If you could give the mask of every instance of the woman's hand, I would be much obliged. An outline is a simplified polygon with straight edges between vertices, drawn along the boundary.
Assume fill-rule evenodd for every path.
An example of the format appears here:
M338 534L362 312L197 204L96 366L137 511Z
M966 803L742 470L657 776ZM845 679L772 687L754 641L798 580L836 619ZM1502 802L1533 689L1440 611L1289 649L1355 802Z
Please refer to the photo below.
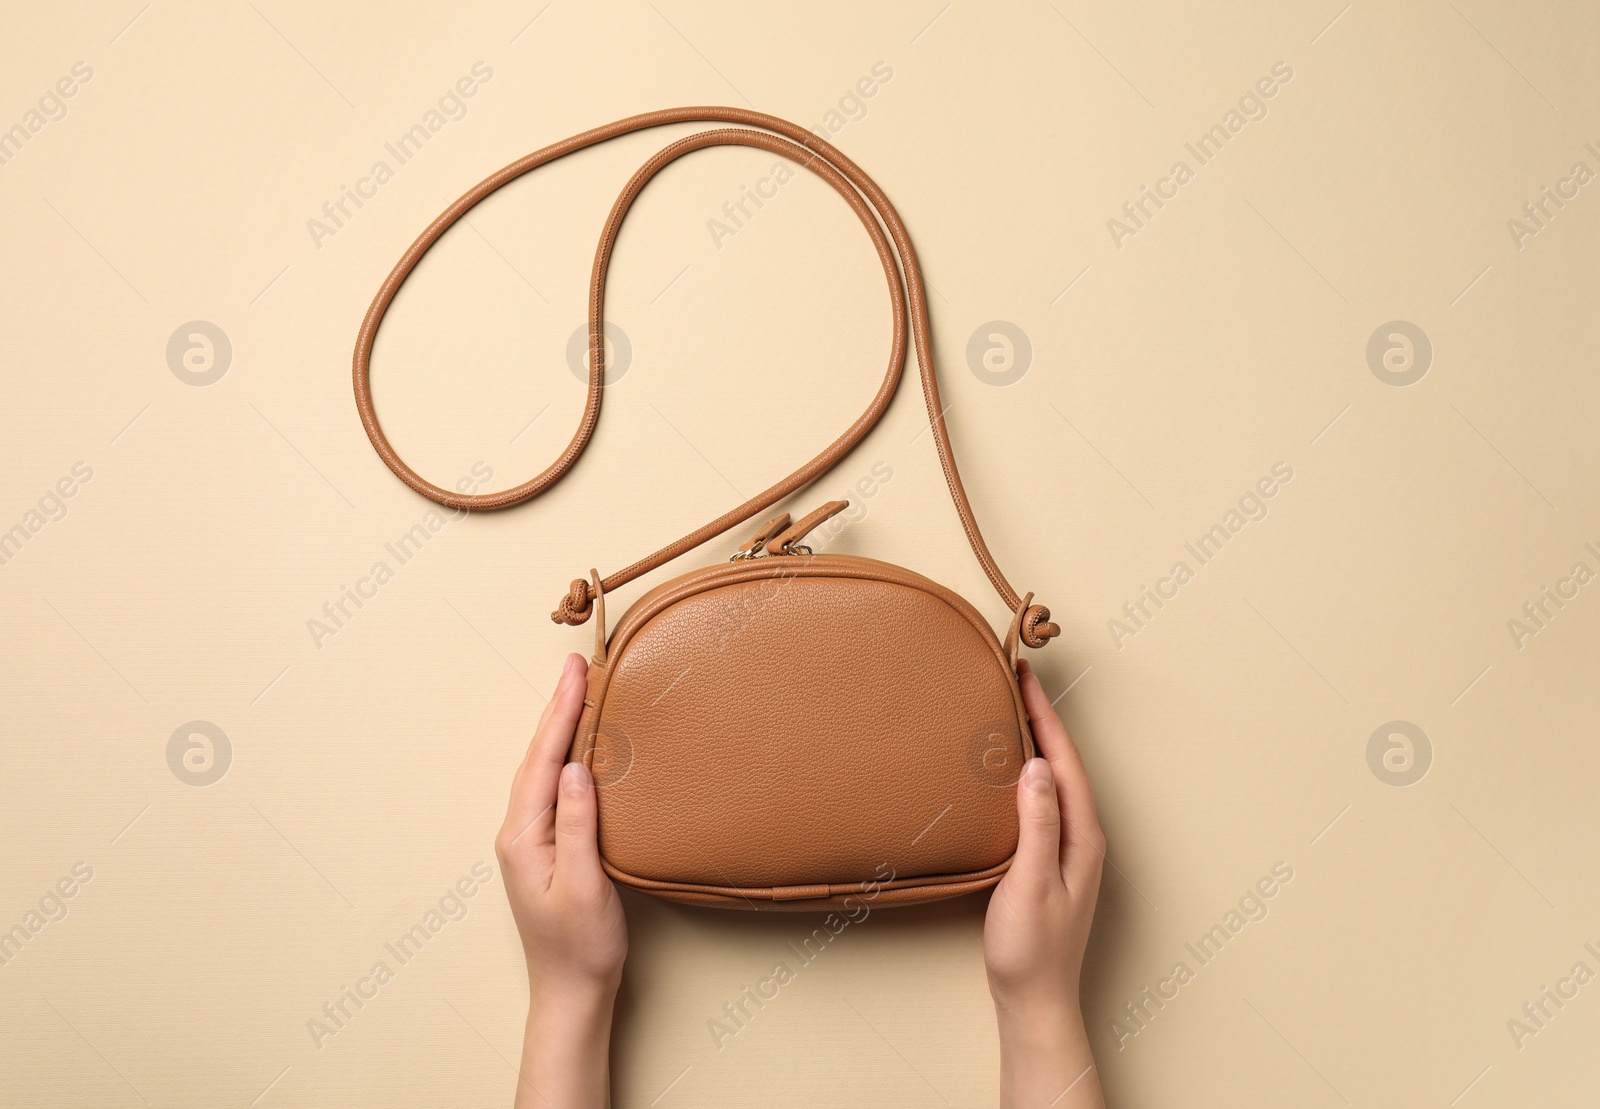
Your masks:
M1080 973L1100 884L1105 845L1086 771L1078 752L1026 661L1018 666L1023 697L1041 757L1029 760L1018 783L1019 845L1011 867L992 895L984 929L984 957L1001 1034L1001 1109L1023 1106L1104 1107L1079 1004Z
M581 655L569 655L558 686L539 723L526 756L515 775L506 817L495 843L502 875L524 948L530 987L530 1004L516 1105L606 1106L609 1094L609 1044L612 1010L627 951L626 924L618 894L601 867L598 854L596 797L592 776L583 765L564 763L583 707L587 667Z

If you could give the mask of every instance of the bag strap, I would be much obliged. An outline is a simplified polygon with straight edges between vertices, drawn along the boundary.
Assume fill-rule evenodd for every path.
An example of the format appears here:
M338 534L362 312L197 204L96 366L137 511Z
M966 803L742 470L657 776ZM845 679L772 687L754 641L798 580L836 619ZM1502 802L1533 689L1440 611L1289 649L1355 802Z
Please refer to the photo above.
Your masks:
M667 164L693 151L715 145L742 145L766 150L813 171L836 189L864 224L885 270L893 313L893 343L886 376L867 410L818 456L785 479L681 539L598 582L577 578L551 618L575 626L590 618L594 600L736 526L819 478L851 451L882 417L897 389L904 364L908 315L934 443L970 546L992 584L1013 613L1021 641L1036 649L1059 633L1046 608L1021 598L1001 573L980 532L953 457L938 392L924 288L916 254L901 218L878 185L839 150L813 133L778 117L739 108L711 106L669 109L632 116L577 135L530 154L489 176L448 207L411 245L382 284L363 321L354 351L353 376L356 401L365 431L381 459L409 488L441 504L471 510L504 508L535 497L557 482L572 466L586 446L598 421L604 385L603 301L609 263L623 219L646 183ZM493 493L466 495L442 488L421 477L397 455L381 428L373 403L370 380L372 352L377 331L398 290L428 249L457 221L488 195L532 170L574 152L631 132L682 122L717 122L743 125L700 132L670 144L637 170L614 204L599 241L589 291L589 388L583 416L570 443L547 469L520 485Z

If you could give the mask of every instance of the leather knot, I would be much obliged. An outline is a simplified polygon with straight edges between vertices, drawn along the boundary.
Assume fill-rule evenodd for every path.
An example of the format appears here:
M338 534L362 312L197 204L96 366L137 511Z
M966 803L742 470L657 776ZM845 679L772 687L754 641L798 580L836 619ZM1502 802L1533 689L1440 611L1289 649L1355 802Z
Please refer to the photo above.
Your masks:
M1058 625L1050 621L1050 613L1047 607L1035 604L1028 607L1023 615L1020 628L1020 638L1031 649L1043 648L1049 640L1061 634Z
M553 622L575 626L581 625L588 620L592 612L592 605L589 590L589 583L582 577L573 580L568 594L564 595L551 617Z

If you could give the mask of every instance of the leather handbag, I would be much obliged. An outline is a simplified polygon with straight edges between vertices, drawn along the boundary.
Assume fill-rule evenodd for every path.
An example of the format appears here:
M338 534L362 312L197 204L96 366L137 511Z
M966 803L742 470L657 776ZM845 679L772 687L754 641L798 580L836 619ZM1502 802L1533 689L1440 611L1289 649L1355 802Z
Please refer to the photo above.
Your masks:
M673 901L732 908L797 910L925 902L991 887L1003 876L1016 849L1018 829L1013 786L1034 746L1015 671L1019 644L1035 649L1060 632L1046 609L1012 589L985 544L957 471L939 401L923 280L905 224L878 185L830 143L790 121L731 107L685 107L633 116L548 146L495 172L447 208L410 246L380 288L362 323L354 354L354 387L361 420L378 455L407 486L440 504L469 510L500 509L535 497L563 477L583 451L598 421L605 382L604 295L612 249L628 209L654 175L678 158L710 146L739 145L769 151L821 176L857 214L882 263L892 304L893 340L886 375L869 407L839 438L794 474L662 550L604 578L595 572L573 581L552 615L557 623L597 622L584 708L569 757L590 767L597 788L599 847L605 871L620 884ZM600 235L589 293L588 393L583 416L569 445L548 469L512 489L470 496L431 484L398 457L379 426L370 384L373 343L388 306L419 259L455 222L495 190L544 164L618 136L666 124L725 123L671 142L636 172L618 197ZM726 559L659 584L635 601L606 635L606 595L762 512L826 474L873 428L897 392L910 326L933 440L970 547L1013 616L1003 643L971 603L911 570L870 558L814 551L802 541L848 505L838 499L794 521L787 512L770 520Z

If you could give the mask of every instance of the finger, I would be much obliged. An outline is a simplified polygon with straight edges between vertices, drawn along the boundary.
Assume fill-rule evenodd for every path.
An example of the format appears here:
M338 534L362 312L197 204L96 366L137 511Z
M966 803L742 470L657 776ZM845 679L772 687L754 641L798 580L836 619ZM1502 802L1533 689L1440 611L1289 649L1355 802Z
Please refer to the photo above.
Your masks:
M580 875L588 872L601 873L597 842L597 804L592 774L580 763L568 763L560 773L559 796L555 815L557 875Z
M527 771L532 779L531 788L548 803L555 800L556 780L570 750L577 724L583 710L587 686L587 662L580 654L572 653L567 657L560 682L548 705L527 755Z
M1061 850L1061 867L1070 887L1096 881L1105 857L1105 843L1089 778L1080 754L1046 695L1038 679L1025 661L1019 664L1021 689L1036 741L1042 755L1050 761L1066 829Z
M1043 758L1033 758L1027 763L1017 785L1017 798L1019 825L1019 842L1007 879L1032 890L1061 885L1060 848L1061 833L1060 814L1050 764Z
M534 834L539 841L550 842L551 807L555 804L557 778L567 755L582 707L586 686L586 664L579 654L568 655L562 675L514 778L504 827L514 841Z

